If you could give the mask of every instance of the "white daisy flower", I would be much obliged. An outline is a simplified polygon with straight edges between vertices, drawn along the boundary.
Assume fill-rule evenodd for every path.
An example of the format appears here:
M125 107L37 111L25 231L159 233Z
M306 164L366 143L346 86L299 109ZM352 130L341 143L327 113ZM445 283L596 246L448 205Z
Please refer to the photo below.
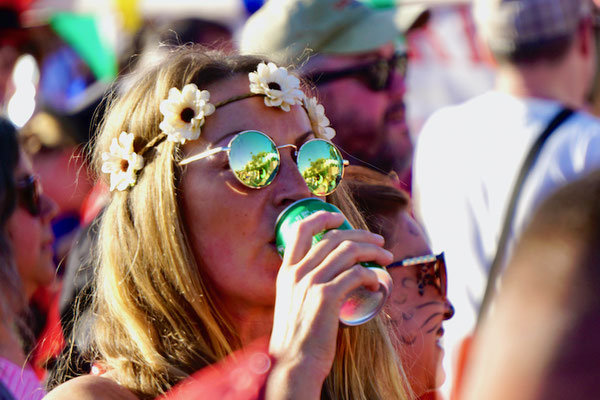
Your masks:
M300 83L298 78L288 73L286 69L271 62L267 64L263 63L258 64L256 72L249 73L250 87L250 92L265 95L264 100L266 106L273 107L279 107L285 111L290 111L290 105L301 104L301 100L304 96L303 92L299 89Z
M137 177L137 171L141 170L144 165L144 161L143 157L135 153L133 147L134 136L133 133L122 132L118 138L113 138L110 147L110 152L103 152L102 157L103 163L101 168L102 172L110 174L110 191L113 191L115 188L120 191L126 190L129 187L135 185Z
M303 102L304 106L307 111L310 120L313 127L320 135L329 140L333 139L336 134L335 130L329 126L330 122L326 116L325 117L324 106L318 103L316 97L305 97Z
M168 135L167 140L178 143L184 144L186 140L194 140L199 138L201 132L200 128L204 123L205 117L214 113L215 109L214 105L209 103L210 93L205 90L200 91L195 84L186 84L181 92L176 88L171 88L168 93L168 99L161 101L160 106L160 112L165 116L159 126L162 131Z

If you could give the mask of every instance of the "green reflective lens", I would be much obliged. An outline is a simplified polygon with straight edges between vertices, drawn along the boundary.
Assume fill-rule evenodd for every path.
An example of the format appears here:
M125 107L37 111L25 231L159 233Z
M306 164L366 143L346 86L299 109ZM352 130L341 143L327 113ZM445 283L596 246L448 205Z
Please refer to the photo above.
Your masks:
M312 193L318 196L325 196L331 193L335 190L342 178L343 170L343 159L337 148L327 141L320 139L315 139L307 142L299 149L297 160L298 168Z
M243 184L253 188L260 188L268 185L272 182L276 175L279 167L279 154L276 146L270 138L260 132L254 131L246 131L235 138L230 145L229 159L230 165L236 176Z

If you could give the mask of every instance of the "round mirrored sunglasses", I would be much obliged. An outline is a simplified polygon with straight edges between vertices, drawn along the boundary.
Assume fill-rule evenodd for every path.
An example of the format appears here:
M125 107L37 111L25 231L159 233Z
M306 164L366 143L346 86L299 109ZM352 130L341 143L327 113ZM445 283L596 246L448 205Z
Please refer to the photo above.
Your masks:
M239 133L234 136L227 147L218 147L184 159L178 164L185 165L223 151L228 153L229 166L238 180L247 187L259 189L267 186L272 183L276 176L281 162L279 149L289 147L293 148L297 166L310 191L317 196L325 196L331 194L338 186L343 176L344 167L347 163L342 157L339 151L331 142L321 139L312 139L304 143L300 148L292 144L277 146L269 136L262 132L254 130L248 130Z

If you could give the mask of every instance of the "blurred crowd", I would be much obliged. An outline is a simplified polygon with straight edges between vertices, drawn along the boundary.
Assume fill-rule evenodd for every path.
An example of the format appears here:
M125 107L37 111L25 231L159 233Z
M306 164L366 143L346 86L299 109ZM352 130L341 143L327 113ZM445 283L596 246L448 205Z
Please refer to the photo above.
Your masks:
M594 341L600 324L596 278L600 276L600 71L600 4L591 0L316 0L112 1L0 0L0 399L83 398L190 398L537 399L596 399L600 348ZM302 237L338 227L340 222L308 220L276 273L236 271L236 245L243 265L246 242L261 241L262 224L244 211L243 200L260 210L272 203L271 220L294 200L315 195L337 205L358 230L377 234L350 233L319 246L302 248ZM346 261L327 282L339 286L355 264L373 259L386 266L394 285L379 316L359 328L339 325L338 310L309 304L282 312L283 297L311 299L307 284L324 278L288 272L292 266L303 272L319 255L314 272L333 268L333 258ZM312 138L329 142L345 161L330 191L318 193L291 172L285 154L293 146L297 166L306 136L290 138L287 128L306 125L293 107L307 111ZM230 193L214 188L233 162L234 139L255 128L273 143L279 161L267 184L251 186L238 175L222 184ZM228 153L211 179L191 179L220 152ZM231 142L210 139L218 127L231 128ZM264 104L254 103L253 75L263 87ZM375 277L355 274L356 285L374 286ZM214 265L230 269L237 278L219 276ZM172 168L154 166L170 153ZM345 295L324 288L319 299ZM297 375L290 365L319 373ZM111 165L116 150L132 148ZM268 193L268 200L252 201L257 192ZM265 60L254 73L249 63ZM147 275L137 275L146 259Z

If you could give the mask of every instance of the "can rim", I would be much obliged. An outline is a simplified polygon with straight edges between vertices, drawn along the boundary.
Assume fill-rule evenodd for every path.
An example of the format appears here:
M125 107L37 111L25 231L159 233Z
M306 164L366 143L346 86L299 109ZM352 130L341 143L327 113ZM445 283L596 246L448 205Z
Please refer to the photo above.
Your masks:
M305 197L307 198L300 199L295 201L280 212L276 220L276 230L282 218L288 213L289 209L293 207L298 203L308 202L316 200L320 202L326 203L323 199L316 197Z
M339 318L340 322L344 325L351 327L360 325L365 323L376 317L385 305L389 297L392 290L392 280L390 275L385 269L381 269L377 268L367 267L369 269L373 270L377 275L380 286L378 290L379 292L383 292L383 297L380 303L373 309L368 313L361 317L354 320L350 320Z

